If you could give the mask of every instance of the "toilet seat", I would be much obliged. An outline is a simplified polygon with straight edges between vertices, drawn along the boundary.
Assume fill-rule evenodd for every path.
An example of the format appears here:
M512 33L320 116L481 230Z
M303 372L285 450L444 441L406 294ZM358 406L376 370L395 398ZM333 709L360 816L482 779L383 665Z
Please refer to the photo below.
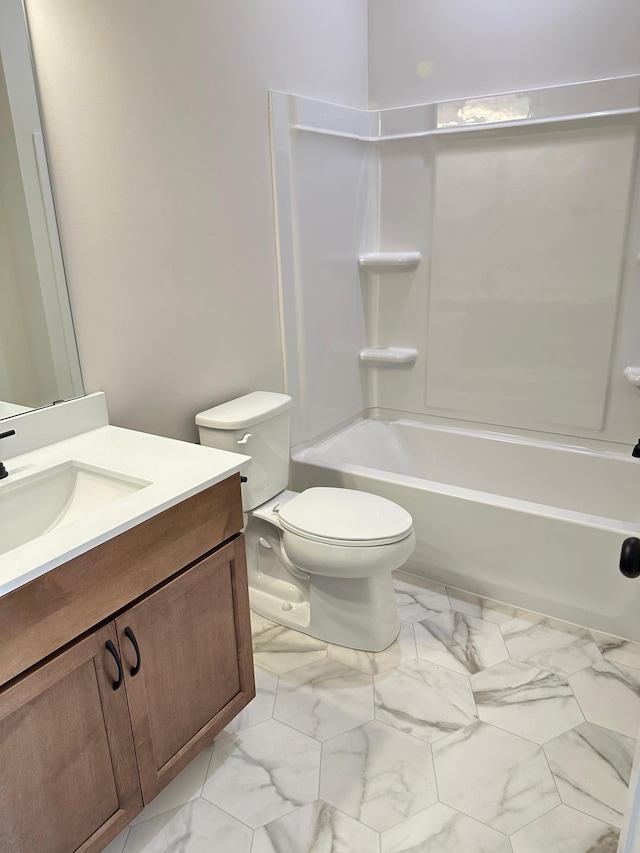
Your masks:
M315 542L346 547L369 547L396 543L408 537L412 531L412 517L404 509L391 501L373 494L350 489L316 487L308 489L281 506L278 513L281 527L290 533Z

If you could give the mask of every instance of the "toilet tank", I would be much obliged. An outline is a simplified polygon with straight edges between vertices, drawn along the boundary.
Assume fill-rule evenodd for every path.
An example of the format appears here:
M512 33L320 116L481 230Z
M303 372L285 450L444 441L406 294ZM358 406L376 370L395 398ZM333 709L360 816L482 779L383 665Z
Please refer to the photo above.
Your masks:
M246 513L272 498L287 487L289 471L289 446L291 397L279 393L258 391L248 394L199 413L196 417L201 445L245 454L251 457L251 464L242 472L248 481L242 485L243 508Z

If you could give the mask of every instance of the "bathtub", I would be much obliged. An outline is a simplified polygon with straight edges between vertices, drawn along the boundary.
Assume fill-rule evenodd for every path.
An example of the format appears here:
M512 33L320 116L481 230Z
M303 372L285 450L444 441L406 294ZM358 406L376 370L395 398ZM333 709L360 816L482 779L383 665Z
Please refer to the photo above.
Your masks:
M640 580L624 578L619 569L621 545L628 536L640 537L640 461L619 453L598 451L494 433L438 426L403 419L393 421L359 420L311 446L293 450L292 461L292 487L298 491L311 486L339 486L369 491L398 502L412 514L417 538L416 550L405 570L435 581L629 639L640 640Z

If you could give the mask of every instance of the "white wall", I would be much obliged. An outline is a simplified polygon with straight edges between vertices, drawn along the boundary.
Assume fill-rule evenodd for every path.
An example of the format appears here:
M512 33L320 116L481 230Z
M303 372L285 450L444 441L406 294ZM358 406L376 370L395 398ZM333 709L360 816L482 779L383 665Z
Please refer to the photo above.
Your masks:
M375 105L390 107L492 92L500 92L623 75L640 72L640 3L634 0L472 0L369 0L369 98Z
M113 423L182 438L196 438L192 419L197 410L253 389L281 390L283 386L267 113L267 89L291 90L338 103L365 106L367 91L367 0L236 0L227 4L193 0L108 0L27 0L64 253L86 391L105 390Z

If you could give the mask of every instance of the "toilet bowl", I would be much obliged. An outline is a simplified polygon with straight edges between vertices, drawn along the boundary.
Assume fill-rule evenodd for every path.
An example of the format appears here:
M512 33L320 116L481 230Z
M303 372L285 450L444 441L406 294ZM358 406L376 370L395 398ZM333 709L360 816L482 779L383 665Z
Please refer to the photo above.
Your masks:
M266 618L331 643L372 652L381 651L396 639L399 629L391 572L405 564L416 544L411 517L401 506L376 495L348 489L312 488L300 493L287 490L289 455L289 411L292 399L286 395L267 392L254 392L196 415L201 444L251 455L243 490L243 508L247 516L245 535L251 608Z

